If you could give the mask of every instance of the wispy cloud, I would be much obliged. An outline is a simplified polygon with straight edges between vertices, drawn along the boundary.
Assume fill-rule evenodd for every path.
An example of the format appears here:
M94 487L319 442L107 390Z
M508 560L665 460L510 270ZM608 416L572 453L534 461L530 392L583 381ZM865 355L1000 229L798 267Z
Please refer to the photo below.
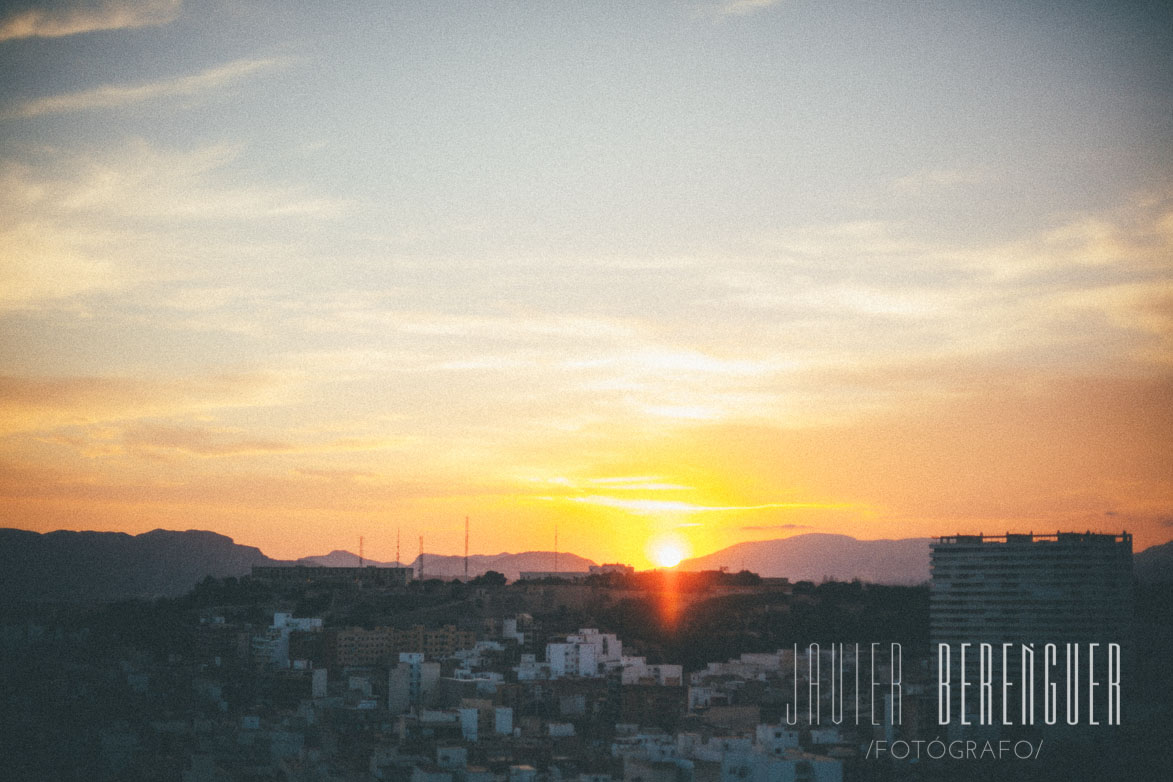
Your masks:
M273 256L292 257L296 251L286 236L251 243L236 241L229 251L198 227L216 221L241 222L274 219L288 222L335 218L350 207L338 199L321 197L298 185L241 180L236 163L243 150L238 145L218 144L182 150L160 149L141 141L128 140L116 152L60 155L49 149L50 163L33 154L30 161L0 160L0 258L0 310L72 307L86 294L125 291L143 282L187 278L190 270L165 268L159 259L197 255L208 260L231 255L234 264L270 260ZM222 307L258 301L261 297L252 287L225 286L219 277L214 286L204 285L186 301L177 301L178 293L168 288L151 300L152 309L163 307L186 313L194 330L207 330L206 324L196 324L197 315L210 310L213 299ZM237 324L256 328L254 318Z
M778 524L774 525L749 525L738 528L743 531L750 531L754 532L761 531L770 531L768 532L803 529L812 529L812 525L798 524Z
M70 161L77 167L53 182L22 176L15 183L27 203L65 214L84 213L106 218L161 218L181 220L334 217L347 207L339 200L316 197L300 188L256 182L241 182L234 167L244 150L239 145L215 144L187 150L160 149L139 141L130 141L120 153L99 159L78 157Z
M529 479L533 482L579 490L601 489L605 491L688 491L694 487L668 482L657 476L625 476L590 478L577 480L562 476L550 478Z
M320 479L328 481L357 482L374 480L380 477L377 473L369 471L359 470L304 468L299 468L294 471L296 475Z
M621 509L640 514L681 513L688 514L699 513L767 510L838 510L855 507L851 504L833 503L803 503L799 502L779 503L768 503L752 505L709 506L677 501L628 499L597 495L567 498L571 501Z
M34 37L53 38L98 31L138 28L168 24L178 18L183 0L100 0L96 2L83 0L79 2L47 3L37 7L14 8L0 16L0 41Z
M215 426L195 426L139 422L126 427L122 434L122 443L127 449L137 453L156 456L174 453L179 453L201 457L216 457L267 454L345 453L385 449L401 445L403 441L346 438L323 441L313 440L295 440L251 435L245 430Z
M109 261L93 257L69 238L67 233L47 230L40 226L26 224L0 231L0 252L6 260L0 267L0 311L23 308L31 302L66 299L80 294L117 289L126 281Z
M266 453L286 453L298 450L293 444L283 441L250 437L242 437L238 434L220 432L210 427L191 427L151 424L140 424L126 430L123 438L126 445L134 450L157 451L178 451L201 456L219 456Z
M782 1L780 0L729 0L718 7L718 13L725 16L743 16L753 14L778 4Z
M899 178L892 185L893 190L902 194L922 193L942 189L981 184L991 181L992 176L989 172L979 169L948 168L950 169L930 169L918 171Z
M190 96L213 91L253 74L282 66L288 63L288 59L278 58L236 60L192 75L132 85L109 84L83 91L33 99L10 108L1 115L5 118L29 118L46 115L115 108L163 98Z
M286 398L281 379L262 373L245 373L173 378L91 377L34 377L0 376L0 433L27 432L116 420L180 414L221 408L246 407L278 403Z
M625 476L623 477L611 477L590 479L589 483L596 486L602 486L612 490L665 491L689 490L693 487L664 481L656 476Z

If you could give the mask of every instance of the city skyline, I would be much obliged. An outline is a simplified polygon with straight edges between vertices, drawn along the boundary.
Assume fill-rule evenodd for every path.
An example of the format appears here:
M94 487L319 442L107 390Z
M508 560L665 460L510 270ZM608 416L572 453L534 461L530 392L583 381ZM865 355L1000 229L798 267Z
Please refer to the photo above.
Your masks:
M796 0L592 5L455 3L442 8L67 0L5 7L0 28L0 492L7 526L36 530L212 529L281 559L352 547L364 535L369 559L394 560L397 529L408 561L423 534L430 553L461 554L467 516L476 552L559 550L645 567L746 542L820 531L871 539L1070 530L1129 531L1138 550L1173 539L1173 93L1173 12L1159 3L819 4Z

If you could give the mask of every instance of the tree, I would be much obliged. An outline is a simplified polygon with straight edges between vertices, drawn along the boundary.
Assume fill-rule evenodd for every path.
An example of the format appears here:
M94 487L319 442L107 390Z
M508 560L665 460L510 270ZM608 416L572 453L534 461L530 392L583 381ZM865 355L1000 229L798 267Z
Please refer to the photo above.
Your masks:
M505 586L507 578L501 573L493 570L489 570L483 574L472 579L469 584L476 586Z

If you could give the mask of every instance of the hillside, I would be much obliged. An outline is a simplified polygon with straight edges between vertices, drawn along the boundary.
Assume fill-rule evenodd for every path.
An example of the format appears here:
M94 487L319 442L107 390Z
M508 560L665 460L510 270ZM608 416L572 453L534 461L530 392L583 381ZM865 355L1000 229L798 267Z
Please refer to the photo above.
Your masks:
M122 533L57 531L44 534L16 529L0 529L0 595L9 600L109 600L136 597L176 596L187 593L198 581L209 575L219 577L247 575L253 565L276 564L256 548L235 544L231 538L211 532L195 530L181 531L155 530L135 536Z
M765 577L786 577L793 581L808 580L819 582L826 580L848 581L853 579L884 584L917 584L929 579L929 538L915 538L894 540L860 540L844 535L812 533L780 539L739 543L708 555L683 561L678 567L684 570L704 570L726 568L731 571L749 570Z

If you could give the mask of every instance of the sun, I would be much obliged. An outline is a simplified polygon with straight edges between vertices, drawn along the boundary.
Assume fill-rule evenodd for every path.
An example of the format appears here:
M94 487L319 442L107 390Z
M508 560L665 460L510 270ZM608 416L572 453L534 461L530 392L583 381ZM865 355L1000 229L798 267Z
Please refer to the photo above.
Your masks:
M657 567L668 568L676 567L688 554L688 548L685 542L676 535L666 535L651 539L646 547L649 558Z

